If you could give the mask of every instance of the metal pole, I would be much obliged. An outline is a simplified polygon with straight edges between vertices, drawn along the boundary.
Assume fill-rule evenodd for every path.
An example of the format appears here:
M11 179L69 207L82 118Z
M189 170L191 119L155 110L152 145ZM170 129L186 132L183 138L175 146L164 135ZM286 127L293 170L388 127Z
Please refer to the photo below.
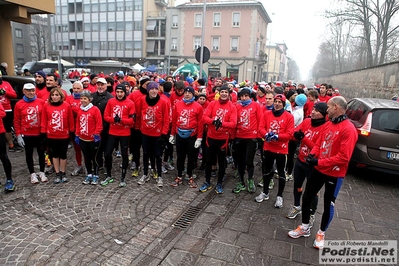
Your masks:
M199 78L202 78L203 66L204 47L204 41L205 31L205 27L206 9L206 0L204 0L203 12L202 21L202 30L201 35L202 33L201 41L200 64L200 69Z
M171 42L172 22L173 17L172 10L174 9L172 9L170 10L171 14L169 17L169 28L168 26L169 32L169 38L168 42L169 46L168 51L168 66L167 70L168 70L167 76L170 75L170 71L171 55Z

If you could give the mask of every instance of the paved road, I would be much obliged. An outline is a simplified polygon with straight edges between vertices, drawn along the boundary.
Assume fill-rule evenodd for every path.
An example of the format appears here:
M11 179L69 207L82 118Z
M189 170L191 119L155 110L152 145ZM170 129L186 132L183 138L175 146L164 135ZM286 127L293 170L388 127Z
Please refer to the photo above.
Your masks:
M244 192L238 195L231 192L236 180L231 177L232 171L229 166L224 195L216 195L214 191L202 193L185 185L174 188L167 184L161 189L157 188L154 180L139 187L134 179L129 176L127 188L118 188L118 181L106 187L81 184L83 177L72 177L68 183L55 185L51 182L32 185L24 160L24 153L10 154L14 170L13 174L18 189L12 193L0 192L0 265L310 265L318 265L318 251L311 247L322 214L317 212L315 225L310 238L290 239L286 233L300 224L300 216L295 221L284 218L293 200L293 181L287 182L284 197L284 209L273 208L277 188L271 191L271 200L259 204L253 201L255 195ZM399 239L399 178L375 173L357 173L347 176L336 203L336 215L325 238L331 240L336 239L369 240L374 239L395 240ZM170 183L177 173L173 171L164 176L165 183ZM114 159L115 170L119 171L120 159ZM74 167L72 158L68 168L69 173ZM199 184L203 183L203 174L199 173ZM255 175L260 178L258 166ZM172 226L178 220L178 226Z

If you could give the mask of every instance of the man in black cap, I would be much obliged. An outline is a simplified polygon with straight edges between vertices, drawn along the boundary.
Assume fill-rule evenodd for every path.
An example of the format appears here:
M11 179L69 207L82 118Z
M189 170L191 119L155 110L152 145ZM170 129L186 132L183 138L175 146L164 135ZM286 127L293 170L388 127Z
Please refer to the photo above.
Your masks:
M302 187L305 180L310 174L312 167L308 164L307 164L305 159L315 144L318 138L321 137L320 131L325 123L326 122L327 108L327 104L323 102L317 102L314 107L311 113L311 117L304 120L296 129L293 136L296 141L301 141L297 160L295 164L294 173L294 204L287 214L287 218L292 219L296 218L296 216L302 212L300 204L303 189ZM309 225L310 229L312 227L315 219L314 215L316 211L318 201L318 197L316 196L312 203Z

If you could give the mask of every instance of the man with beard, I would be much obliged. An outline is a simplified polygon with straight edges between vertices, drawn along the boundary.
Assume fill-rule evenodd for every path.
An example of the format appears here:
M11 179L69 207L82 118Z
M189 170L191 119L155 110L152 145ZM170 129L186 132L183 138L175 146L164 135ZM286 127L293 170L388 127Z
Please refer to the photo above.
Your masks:
M89 90L89 86L90 80L88 77L83 77L81 80L81 81L83 85L83 90Z
M324 83L320 85L320 90L318 100L319 98L319 101L327 103L328 101L331 97L332 96L327 95L327 89L328 85L325 83Z
M170 97L171 107L173 111L175 105L178 101L182 100L184 96L184 92L185 86L183 81L177 81L175 84L174 90L171 94Z
M35 77L36 89L35 93L37 94L39 91L43 90L46 86L46 78L47 76L45 72L41 70L35 73Z
M49 98L50 94L50 91L54 88L58 87L58 79L55 74L47 74L46 79L46 88L36 92L37 97L42 99L47 102ZM66 91L62 89L62 93L64 94L64 100L68 95Z
M90 84L89 82L88 87L87 89L91 92L93 93L97 91L97 86L98 76L94 73L90 75Z

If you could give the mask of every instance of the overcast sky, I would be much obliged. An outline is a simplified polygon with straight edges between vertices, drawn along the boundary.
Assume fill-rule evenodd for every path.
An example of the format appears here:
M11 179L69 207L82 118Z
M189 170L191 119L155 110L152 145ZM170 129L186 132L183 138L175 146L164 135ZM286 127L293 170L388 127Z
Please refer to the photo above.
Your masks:
M302 78L307 78L310 70L315 60L318 53L318 46L324 39L323 35L325 28L325 20L322 16L331 3L332 0L261 0L272 22L268 31L267 44L269 44L269 38L272 44L278 42L285 42L288 48L288 54L292 59L296 61L300 69ZM176 5L188 2L188 0L176 0Z

